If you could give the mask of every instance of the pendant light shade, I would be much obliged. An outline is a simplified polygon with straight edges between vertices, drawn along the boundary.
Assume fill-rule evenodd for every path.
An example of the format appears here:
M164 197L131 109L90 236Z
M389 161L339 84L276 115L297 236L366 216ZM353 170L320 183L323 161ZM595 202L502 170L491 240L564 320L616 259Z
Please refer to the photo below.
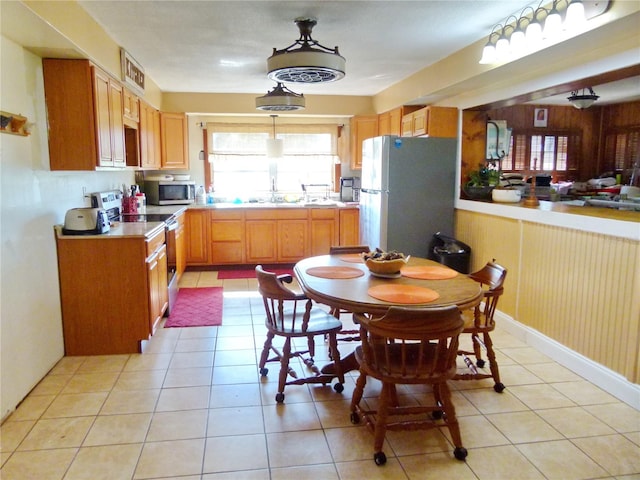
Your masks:
M272 138L268 138L266 144L266 153L268 158L278 158L283 156L284 147L284 143L282 139L277 139L276 137L275 120L278 116L274 114L275 115L271 115L273 127L273 134Z
M302 94L298 94L290 90L281 83L278 83L276 87L265 95L256 98L256 108L260 110L271 111L291 111L300 110L305 108L305 99Z
M300 32L300 37L292 45L280 50L274 48L272 56L267 59L268 77L277 82L310 83L317 83L330 82L342 79L345 75L346 59L339 54L337 46L332 49L323 46L311 38L311 32L317 21L311 18L297 18L295 22Z
M571 96L567 97L567 98L575 108L580 109L585 109L590 107L595 101L599 99L599 96L595 94L594 90L590 87L586 87L588 88L583 88L581 93L577 90L572 92Z

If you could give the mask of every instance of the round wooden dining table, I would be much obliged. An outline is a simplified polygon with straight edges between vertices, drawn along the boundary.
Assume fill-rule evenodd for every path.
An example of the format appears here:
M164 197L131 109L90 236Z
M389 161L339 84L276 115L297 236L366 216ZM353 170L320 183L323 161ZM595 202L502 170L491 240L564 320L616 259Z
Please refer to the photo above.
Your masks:
M462 310L475 307L481 302L483 295L480 285L465 274L461 274L438 263L424 258L411 257L399 275L392 279L372 275L358 254L337 254L311 257L299 261L294 267L294 273L303 292L314 301L341 310L379 316L384 315L391 306L401 306L415 308L432 308L456 305ZM352 352L340 359L341 370L346 372L360 368L355 356ZM322 368L322 374L335 374L334 363L329 363Z
M462 310L476 306L482 300L482 290L478 283L468 277L431 260L411 256L401 274L392 278L380 277L370 273L367 267L357 254L311 256L298 262L294 267L294 273L304 293L310 298L320 303L343 310L374 315L384 315L390 306L402 306L414 308L430 308L456 305ZM431 294L423 297L412 295L426 293L427 289Z

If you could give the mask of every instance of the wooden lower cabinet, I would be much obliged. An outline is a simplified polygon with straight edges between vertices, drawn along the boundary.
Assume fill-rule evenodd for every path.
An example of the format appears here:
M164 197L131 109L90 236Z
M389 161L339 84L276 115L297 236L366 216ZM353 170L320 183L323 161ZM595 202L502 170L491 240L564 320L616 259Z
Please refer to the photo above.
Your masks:
M310 209L310 256L323 255L328 254L331 246L338 245L339 241L339 210L335 209Z
M282 208L188 209L186 213L187 265L198 266L202 265L294 263L308 256L327 254L332 245L353 245L358 243L358 208Z
M339 245L360 245L359 232L359 209L341 209L339 212Z
M273 263L277 257L277 220L248 220L246 223L246 257L247 263Z
M66 356L139 353L143 342L150 337L167 307L167 262L164 228L158 228L149 235L113 237L95 236L81 238L63 236L56 230L56 241L65 352Z
M210 218L209 210L203 209L189 209L186 213L186 261L188 265L205 265L209 263L208 254L208 234Z
M210 250L209 259L212 264L240 264L244 263L244 242L245 234L244 215L242 211L238 210L211 210L210 237Z
M307 219L293 219L289 220L277 220L277 251L276 262L281 263L293 263L307 256L307 244L308 232Z

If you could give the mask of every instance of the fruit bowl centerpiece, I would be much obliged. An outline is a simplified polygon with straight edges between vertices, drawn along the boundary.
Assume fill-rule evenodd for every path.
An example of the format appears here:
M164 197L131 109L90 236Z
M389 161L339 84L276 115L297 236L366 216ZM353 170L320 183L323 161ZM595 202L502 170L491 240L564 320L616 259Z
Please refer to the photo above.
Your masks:
M378 248L374 251L363 253L362 256L366 266L373 275L387 277L392 277L399 276L401 268L408 262L410 256L406 256L402 253L395 251L386 252Z

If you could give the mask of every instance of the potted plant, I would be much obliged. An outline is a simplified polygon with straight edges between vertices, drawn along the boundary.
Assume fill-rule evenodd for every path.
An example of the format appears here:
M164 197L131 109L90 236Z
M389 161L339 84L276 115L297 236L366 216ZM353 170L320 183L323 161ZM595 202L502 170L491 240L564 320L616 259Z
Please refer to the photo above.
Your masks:
M491 191L500 184L500 171L485 164L480 164L478 170L471 171L469 174L469 181L463 186L463 190L468 197L472 199L487 199L491 198Z

